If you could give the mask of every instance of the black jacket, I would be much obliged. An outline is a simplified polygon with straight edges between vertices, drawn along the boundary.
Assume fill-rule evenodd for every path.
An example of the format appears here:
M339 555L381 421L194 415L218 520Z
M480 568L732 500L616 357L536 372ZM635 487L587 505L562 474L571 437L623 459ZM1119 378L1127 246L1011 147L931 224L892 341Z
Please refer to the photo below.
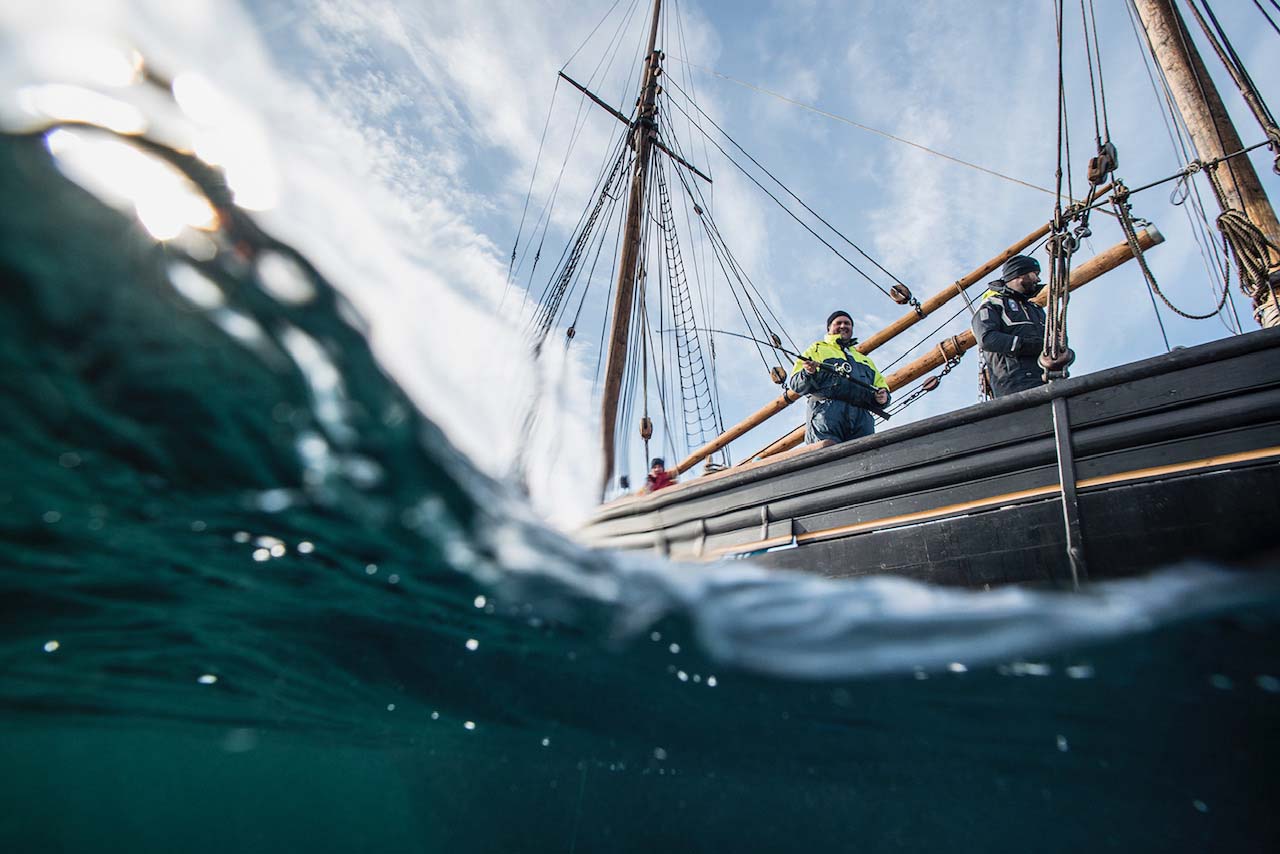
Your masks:
M855 349L852 345L843 346L836 335L827 335L822 341L814 342L796 361L787 385L794 393L808 395L808 410L806 422L806 443L812 443L830 439L841 442L874 434L874 420L867 408L876 406L874 389L884 388L888 392L888 384L869 357ZM805 359L836 368L848 368L848 376L858 381L853 383L831 370L820 370L811 375L803 371Z
M1036 361L1043 348L1046 318L1045 310L1025 295L997 283L983 295L971 326L987 365L987 374L994 396L1000 397L1044 384L1042 370Z

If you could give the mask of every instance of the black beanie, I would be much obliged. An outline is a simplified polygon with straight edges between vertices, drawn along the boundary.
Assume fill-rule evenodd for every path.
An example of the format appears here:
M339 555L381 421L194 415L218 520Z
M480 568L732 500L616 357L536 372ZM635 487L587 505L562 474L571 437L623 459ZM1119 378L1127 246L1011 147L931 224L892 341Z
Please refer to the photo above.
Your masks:
M655 458L651 460L650 468L656 466L660 466L665 468L665 464L663 458Z
M836 310L827 319L825 328L829 329L832 322L838 317L842 316L848 318L852 324L852 317L848 312L841 310Z
M1002 280L1007 282L1012 279L1027 273L1041 271L1040 263L1032 257L1021 255L1015 255L1005 262L1002 269Z

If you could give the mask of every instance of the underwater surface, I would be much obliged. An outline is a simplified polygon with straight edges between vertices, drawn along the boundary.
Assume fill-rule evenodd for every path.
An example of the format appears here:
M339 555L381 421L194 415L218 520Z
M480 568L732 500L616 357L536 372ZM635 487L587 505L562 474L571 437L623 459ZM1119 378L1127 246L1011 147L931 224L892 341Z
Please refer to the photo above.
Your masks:
M702 570L585 551L537 520L518 489L484 475L380 368L357 313L305 257L232 204L218 173L162 144L148 150L179 168L220 215L209 235L163 243L58 171L55 139L41 131L0 136L0 472L0 847L10 852L935 851L1276 851L1280 837L1272 790L1280 749L1280 588L1275 574L1190 565L1076 594L1022 590L967 593L887 579L836 582L731 563Z

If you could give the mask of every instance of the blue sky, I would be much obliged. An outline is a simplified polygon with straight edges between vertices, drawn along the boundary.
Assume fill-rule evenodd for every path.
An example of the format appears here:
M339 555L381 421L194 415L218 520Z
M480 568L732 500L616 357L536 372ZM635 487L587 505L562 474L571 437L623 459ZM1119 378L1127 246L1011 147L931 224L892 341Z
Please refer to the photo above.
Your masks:
M508 469L521 442L535 443L535 486L555 512L590 506L596 416L590 398L592 335L581 334L567 360L532 366L519 346L505 271L559 69L580 48L566 72L586 80L629 0L622 0L594 38L582 45L613 1L435 3L424 0L186 3L179 9L162 2L36 3L22 0L0 13L7 40L21 42L70 20L85 31L138 46L162 68L199 71L245 111L278 174L278 204L261 214L267 225L306 249L372 322L374 344L391 370L462 447L495 474ZM730 3L667 2L684 40L665 45L670 75L770 170L923 299L1048 219L1054 197L923 152L706 73L720 73L1042 187L1053 187L1057 58L1051 1ZM825 250L721 160L696 160L714 171L716 218L735 253L797 341L812 340L833 307L849 309L862 336L897 317L902 311ZM1096 4L1110 130L1120 153L1120 175L1133 187L1173 174L1183 164L1168 138L1124 3L1110 1ZM1071 331L1079 375L1165 350L1140 271L1131 264L1080 291L1072 300ZM1199 314L1217 302L1184 209L1169 204L1169 185L1134 197L1135 211L1154 221L1169 240L1149 256L1156 277L1175 304ZM617 121L589 104L574 155L586 167L565 173L547 246L559 247L588 198L601 152L617 131ZM1279 36L1250 2L1218 3L1214 8L1274 110L1280 73ZM750 344L717 341L724 418L731 423L777 395ZM1093 145L1093 123L1078 6L1067 9L1067 88L1077 192ZM539 211L575 123L579 100L560 86L532 207ZM976 402L976 361L971 354L942 387L898 418L898 423ZM600 94L623 109L642 23L637 12L612 77L597 82ZM1222 320L1187 322L1161 309L1172 345L1189 345L1231 334ZM517 431L523 396L536 387L544 399L543 431L530 439ZM797 405L735 446L739 458L800 421ZM1213 71L1247 144L1263 138L1220 68ZM1095 214L1094 235L1077 262L1123 239L1113 220ZM1280 186L1264 151L1253 159L1274 202ZM477 369L462 353L502 353L502 366ZM907 349L896 341L873 356L885 368ZM36 72L8 61L7 84ZM1245 329L1255 328L1242 297L1236 297ZM737 329L729 313L717 313L722 328ZM938 336L968 328L962 316ZM933 330L949 311L917 327Z

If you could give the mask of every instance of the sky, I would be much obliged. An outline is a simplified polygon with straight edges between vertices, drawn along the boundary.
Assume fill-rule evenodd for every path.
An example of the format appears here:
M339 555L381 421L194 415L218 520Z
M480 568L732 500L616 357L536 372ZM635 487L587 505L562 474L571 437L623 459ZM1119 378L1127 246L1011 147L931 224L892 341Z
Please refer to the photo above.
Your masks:
M557 345L536 365L519 337L525 280L508 281L508 261L518 233L528 239L565 161L543 251L556 257L590 198L602 156L622 126L556 79L560 69L628 112L645 11L620 0L443 3L430 0L281 0L277 2L17 2L0 12L6 45L3 82L8 112L21 84L73 75L71 60L37 45L72 21L78 33L137 48L160 68L199 75L233 104L240 138L253 140L256 162L270 165L258 215L266 227L303 249L364 313L383 363L461 448L493 475L508 476L522 463L540 510L566 524L594 503L596 421L592 395L599 320L585 321L567 353ZM663 41L669 77L787 186L923 300L1049 219L1055 196L855 127L859 123L1041 188L1054 187L1058 58L1052 0L668 2ZM683 151L714 178L713 215L737 258L799 346L822 335L824 318L836 307L850 311L862 337L898 317L903 311L818 243L711 148L674 127ZM1124 1L1095 2L1107 123L1119 153L1119 174L1132 188L1175 174L1186 162L1171 142ZM1133 262L1074 294L1068 323L1078 375L1162 353L1166 347L1140 269ZM1156 223L1167 241L1148 256L1153 273L1172 302L1192 313L1208 312L1218 301L1185 206L1174 206L1169 183L1133 197L1135 213ZM1280 73L1279 35L1251 2L1216 3L1214 10L1274 110ZM1067 8L1064 69L1076 194L1093 147L1094 116L1078 6ZM720 337L715 344L724 421L734 422L778 396L751 344ZM971 353L937 390L894 419L895 425L977 402L976 360ZM1232 334L1236 318L1186 322L1160 306L1170 346L1188 346ZM802 421L802 406L794 406L733 445L738 460ZM1246 145L1264 138L1222 70L1202 46ZM1097 213L1077 263L1123 239L1115 220ZM918 325L933 340L968 329L967 312L939 329L958 304ZM916 355L914 334L873 354L881 370ZM1280 183L1264 150L1251 157L1272 199L1280 198ZM725 298L717 296L714 323L741 332ZM612 66L598 66L616 32L620 48ZM1234 299L1244 329L1256 328L1238 291ZM522 430L531 399L539 406L535 431ZM637 451L626 470L636 482L645 466ZM757 88L842 118L819 114Z

